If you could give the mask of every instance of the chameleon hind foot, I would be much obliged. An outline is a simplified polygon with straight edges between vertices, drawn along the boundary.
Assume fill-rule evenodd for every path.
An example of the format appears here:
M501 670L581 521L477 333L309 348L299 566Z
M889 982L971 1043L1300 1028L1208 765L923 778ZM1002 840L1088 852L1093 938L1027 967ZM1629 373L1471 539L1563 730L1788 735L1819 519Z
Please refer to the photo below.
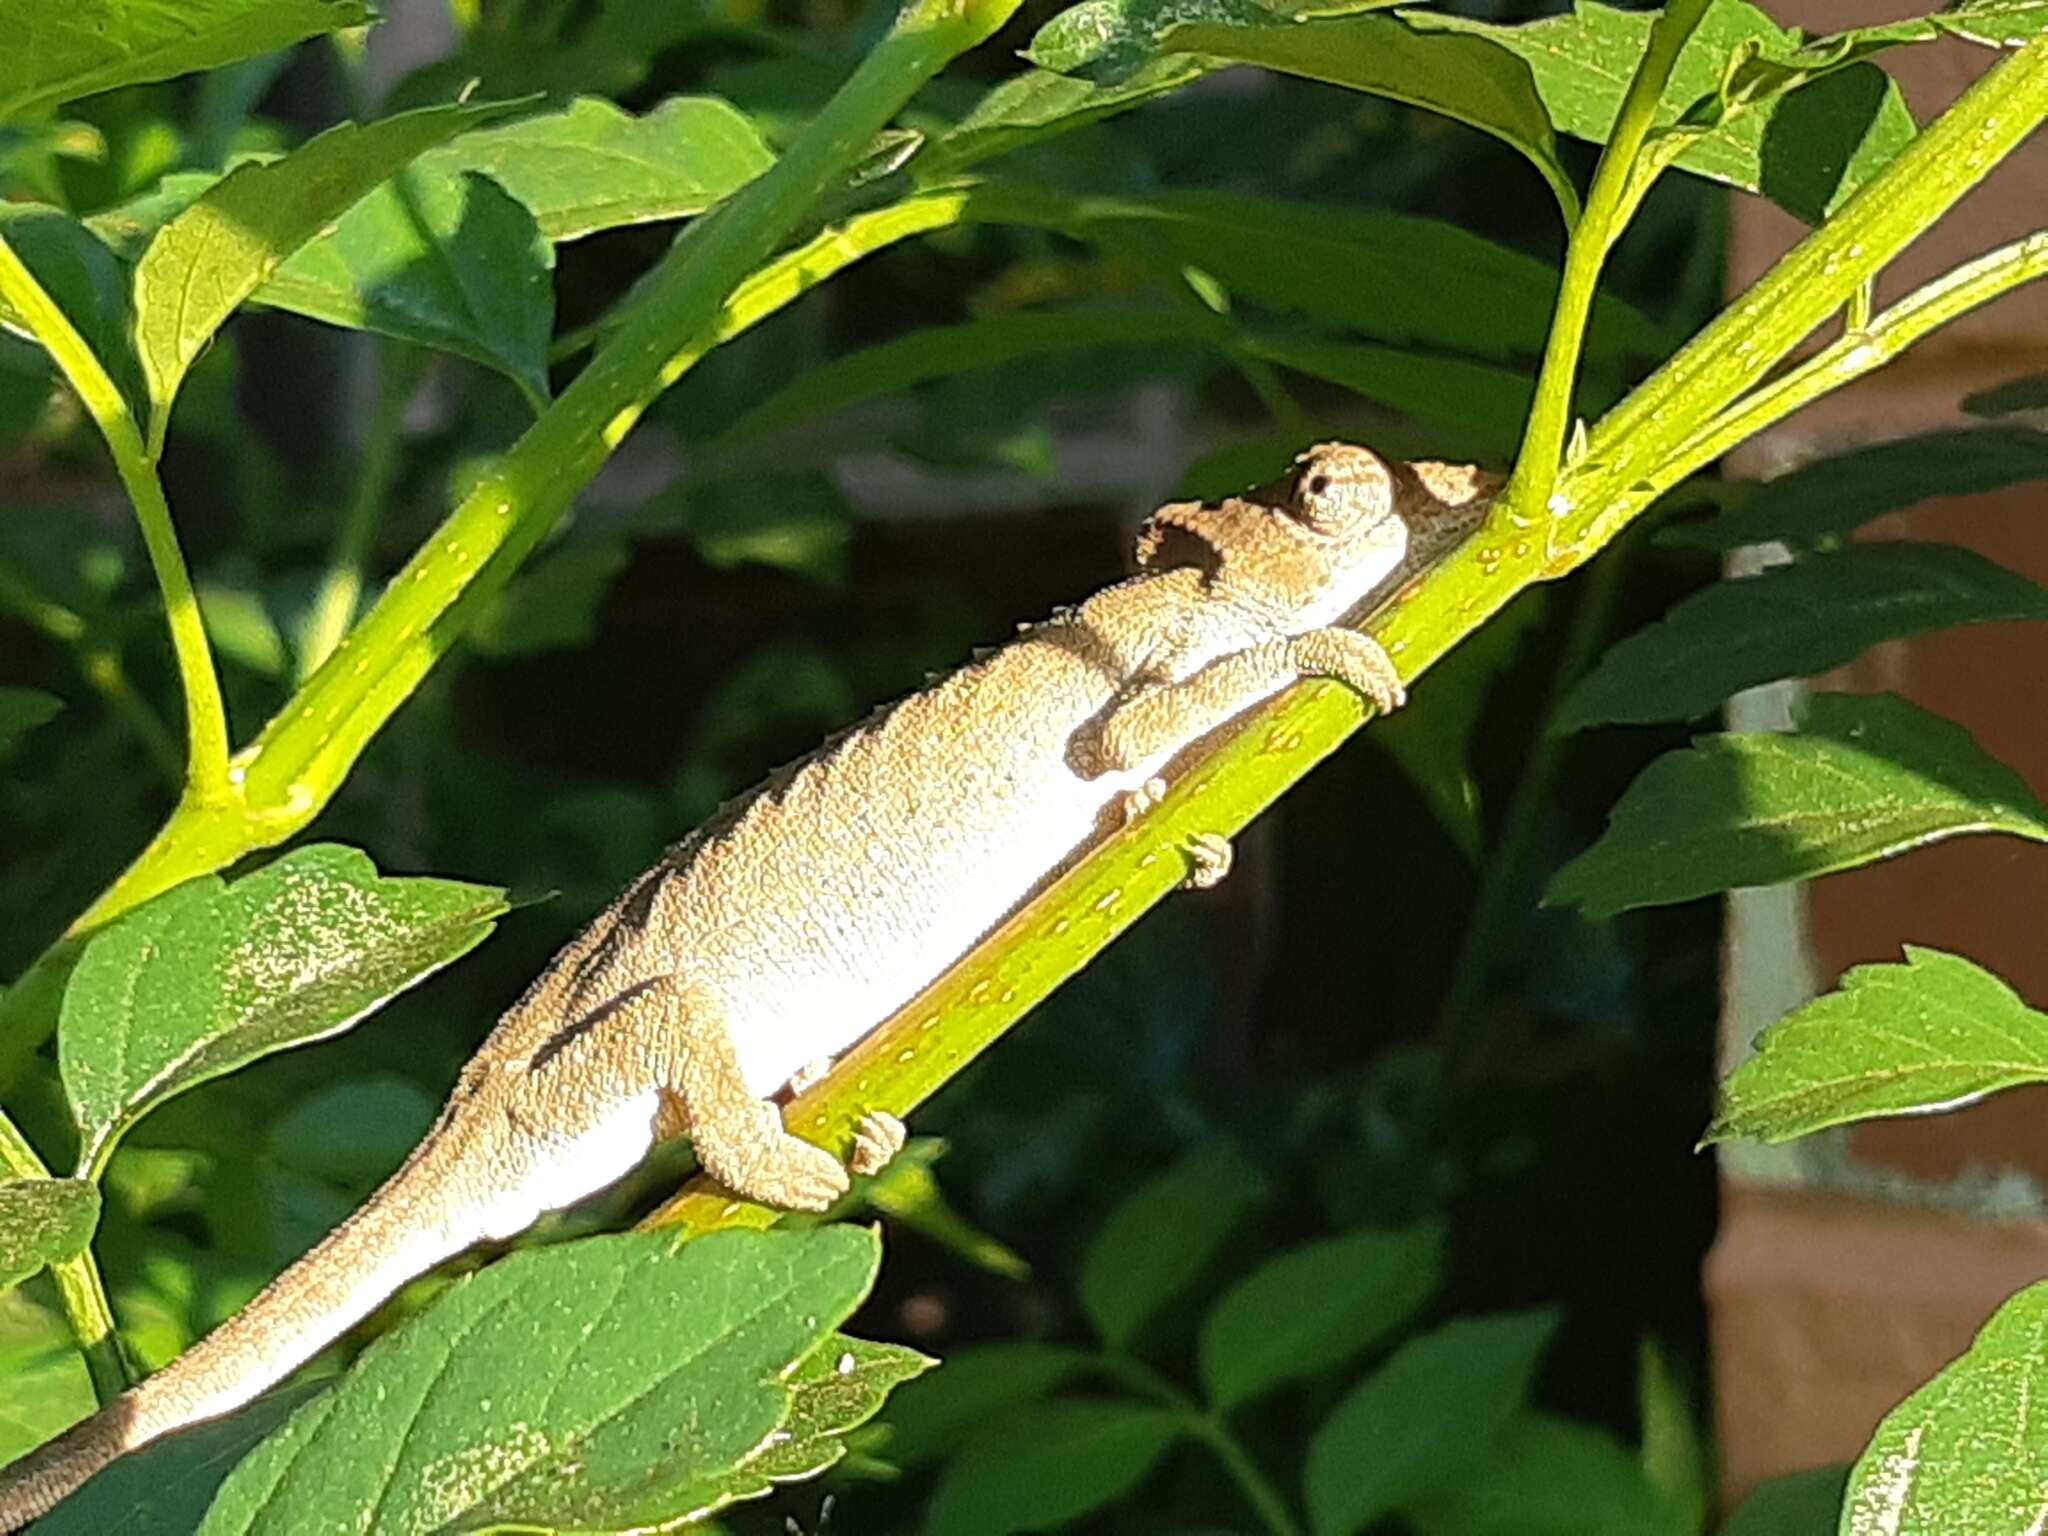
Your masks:
M863 1115L857 1126L849 1163L854 1172L863 1175L873 1175L882 1171L902 1149L907 1139L907 1128L901 1119L884 1111L872 1111Z

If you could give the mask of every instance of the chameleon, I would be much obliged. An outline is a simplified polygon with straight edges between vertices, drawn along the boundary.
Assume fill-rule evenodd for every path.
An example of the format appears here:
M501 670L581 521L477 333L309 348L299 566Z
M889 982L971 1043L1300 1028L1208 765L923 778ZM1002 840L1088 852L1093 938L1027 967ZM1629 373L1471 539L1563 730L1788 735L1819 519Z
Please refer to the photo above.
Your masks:
M1325 443L1303 452L1279 481L1214 503L1169 502L1142 524L1134 573L875 714L726 806L667 853L562 949L492 1029L419 1146L356 1212L187 1353L0 1474L0 1530L18 1530L114 1458L180 1427L229 1412L288 1376L416 1276L477 1243L517 1235L540 1216L613 1184L665 1138L687 1135L703 1170L737 1195L783 1209L823 1211L851 1187L839 1156L786 1132L774 1095L805 1080L889 1017L1096 843L1158 801L1177 758L1256 704L1304 678L1341 679L1386 713L1404 702L1403 685L1384 647L1345 622L1378 609L1482 522L1499 483L1471 465L1394 462L1355 444ZM901 1122L869 1114L848 1149L854 1172L875 1172L903 1142ZM1189 844L1190 885L1211 885L1229 866L1229 843L1212 834Z

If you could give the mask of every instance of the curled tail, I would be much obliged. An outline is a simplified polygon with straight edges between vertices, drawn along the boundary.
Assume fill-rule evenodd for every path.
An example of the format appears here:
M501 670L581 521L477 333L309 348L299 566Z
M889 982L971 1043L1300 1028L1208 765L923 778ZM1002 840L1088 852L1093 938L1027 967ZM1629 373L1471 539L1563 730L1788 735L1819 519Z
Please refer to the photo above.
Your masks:
M44 1514L113 1459L178 1428L229 1412L282 1380L375 1309L404 1283L488 1234L466 1209L449 1210L450 1194L464 1185L457 1170L472 1163L468 1136L444 1119L377 1193L242 1309L174 1362L45 1445L0 1470L0 1532L14 1532Z

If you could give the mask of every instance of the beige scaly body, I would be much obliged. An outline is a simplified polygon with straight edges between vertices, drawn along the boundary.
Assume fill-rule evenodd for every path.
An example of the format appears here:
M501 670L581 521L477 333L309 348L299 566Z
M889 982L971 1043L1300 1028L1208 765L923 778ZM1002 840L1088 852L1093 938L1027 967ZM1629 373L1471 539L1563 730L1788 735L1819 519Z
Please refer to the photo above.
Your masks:
M662 1137L687 1133L705 1170L742 1195L786 1208L823 1209L849 1185L832 1153L786 1134L770 1095L879 1025L1112 826L1150 801L1174 757L1240 713L1303 676L1341 677L1389 710L1402 700L1398 679L1379 645L1337 621L1379 603L1479 522L1493 485L1465 466L1392 465L1364 449L1334 443L1306 452L1285 482L1211 507L1175 503L1155 513L1138 545L1142 571L868 720L734 804L672 850L562 951L489 1035L420 1148L364 1206L234 1317L168 1367L0 1475L0 1531L38 1516L113 1457L180 1426L231 1410L285 1377L420 1272L482 1239L503 1237L621 1177ZM901 1126L877 1116L852 1151L856 1167L879 1165L901 1140ZM1198 884L1219 875L1227 847L1194 848Z

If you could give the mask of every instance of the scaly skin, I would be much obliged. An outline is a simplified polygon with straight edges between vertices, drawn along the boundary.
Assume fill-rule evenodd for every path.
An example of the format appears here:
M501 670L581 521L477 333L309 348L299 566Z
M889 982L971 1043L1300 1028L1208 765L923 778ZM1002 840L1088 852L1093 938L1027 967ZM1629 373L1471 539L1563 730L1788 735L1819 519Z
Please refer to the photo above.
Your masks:
M504 1237L623 1176L661 1137L688 1134L706 1171L750 1200L820 1211L848 1188L848 1172L831 1152L785 1133L771 1094L875 1028L1133 809L1149 803L1180 753L1251 706L1304 676L1339 677L1390 710L1403 696L1385 651L1338 620L1376 606L1478 524L1496 486L1462 465L1392 465L1363 448L1329 443L1305 453L1284 482L1215 505L1171 504L1152 515L1137 545L1141 571L876 715L731 805L673 849L565 948L502 1019L464 1071L438 1122L404 1166L348 1220L238 1314L164 1370L0 1474L0 1530L13 1530L47 1510L112 1458L185 1424L229 1411L286 1377L413 1276L482 1239ZM876 1118L853 1149L856 1169L870 1171L901 1143L901 1126ZM1228 845L1190 849L1198 885L1221 877Z

